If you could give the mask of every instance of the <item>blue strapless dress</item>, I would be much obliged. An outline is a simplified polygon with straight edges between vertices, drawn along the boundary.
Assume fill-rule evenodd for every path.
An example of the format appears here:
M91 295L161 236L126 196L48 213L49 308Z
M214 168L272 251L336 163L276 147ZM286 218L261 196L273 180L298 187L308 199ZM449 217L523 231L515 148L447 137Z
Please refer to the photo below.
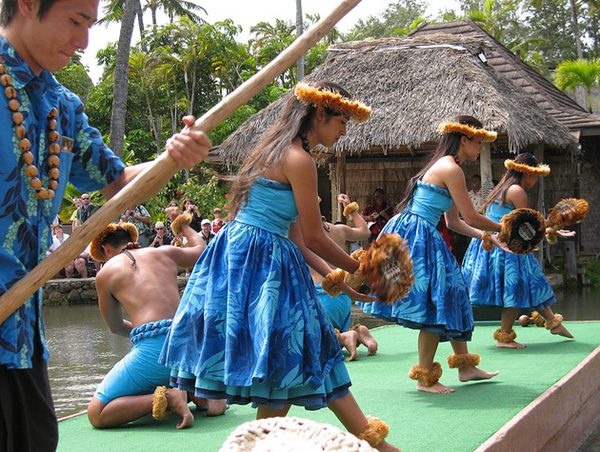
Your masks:
M463 341L470 341L474 326L473 313L459 265L436 227L441 215L451 208L453 202L448 190L434 185L418 181L411 204L402 212L391 218L381 233L395 233L407 240L410 255L413 261L415 281L407 297L393 304L371 303L358 303L364 312L389 321L394 321L406 327L433 331L440 336L440 341L456 340Z
M213 399L228 399L229 403L265 405L280 409L287 404L301 405L308 409L318 409L349 392L350 380L336 335L319 301L305 260L296 245L284 236L298 215L291 186L260 178L251 188L248 201L233 222L226 225L209 244L192 271L159 361L172 368L171 384L187 391L194 391L197 396Z
M508 253L496 247L491 251L485 251L481 246L481 240L473 238L464 257L462 270L469 292L472 305L477 306L488 306L525 309L530 310L539 310L556 303L555 295L535 256L531 253L524 255ZM506 204L501 207L497 201L488 206L486 216L494 221L499 222L502 216L514 210L514 206Z

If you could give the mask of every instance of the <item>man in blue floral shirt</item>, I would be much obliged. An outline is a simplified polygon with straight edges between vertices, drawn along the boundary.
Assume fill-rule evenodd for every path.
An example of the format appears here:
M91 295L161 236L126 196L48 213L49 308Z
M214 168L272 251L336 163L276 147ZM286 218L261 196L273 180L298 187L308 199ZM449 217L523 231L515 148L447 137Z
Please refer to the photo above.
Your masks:
M100 189L109 199L145 168L147 163L125 168L122 162L103 144L100 132L89 125L80 100L58 83L51 73L65 66L76 51L87 46L89 29L97 19L98 0L2 0L0 19L0 81L3 90L0 94L0 220L0 295L38 264L51 244L50 224L57 214L68 180L82 193ZM0 450L4 452L55 451L58 441L58 429L47 374L48 351L46 347L41 312L41 292L37 291L0 326ZM190 130L194 117L188 117L184 119L185 129L168 140L167 150L183 169L192 167L206 156L211 144L204 133Z

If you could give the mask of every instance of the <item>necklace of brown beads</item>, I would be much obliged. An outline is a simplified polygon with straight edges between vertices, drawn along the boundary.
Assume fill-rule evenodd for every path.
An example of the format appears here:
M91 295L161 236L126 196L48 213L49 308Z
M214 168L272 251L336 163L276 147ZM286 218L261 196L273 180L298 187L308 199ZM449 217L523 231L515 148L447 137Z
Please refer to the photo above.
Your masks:
M20 110L21 104L17 97L17 91L12 85L12 77L8 74L0 55L0 82L4 88L4 93L8 101L8 106L12 114L12 119L15 125L15 134L19 141L19 147L21 151L21 158L25 166L24 172L26 176L30 178L30 184L36 192L37 199L50 199L54 198L56 189L58 185L59 170L58 169L60 162L58 155L60 152L60 146L58 143L60 139L60 134L56 131L57 125L58 110L54 107L47 116L48 122L48 133L47 137L49 144L48 150L49 154L46 163L49 181L47 188L42 187L42 182L38 175L38 168L33 164L34 156L31 150L31 142L26 137L26 128L24 124L24 117Z

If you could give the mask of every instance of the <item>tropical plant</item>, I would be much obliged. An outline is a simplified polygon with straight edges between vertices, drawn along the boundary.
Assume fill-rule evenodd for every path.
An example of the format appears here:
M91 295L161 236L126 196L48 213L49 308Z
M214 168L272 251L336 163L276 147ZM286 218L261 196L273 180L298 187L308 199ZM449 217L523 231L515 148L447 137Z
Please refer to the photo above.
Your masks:
M596 87L600 87L600 58L588 60L567 60L559 64L556 69L555 84L561 91L573 90L578 87L584 87L587 93L587 103L589 111L592 112L592 89Z
M84 104L89 91L93 84L88 74L88 69L82 65L80 60L81 54L81 50L74 55L69 64L54 73L54 74L61 84L79 96Z

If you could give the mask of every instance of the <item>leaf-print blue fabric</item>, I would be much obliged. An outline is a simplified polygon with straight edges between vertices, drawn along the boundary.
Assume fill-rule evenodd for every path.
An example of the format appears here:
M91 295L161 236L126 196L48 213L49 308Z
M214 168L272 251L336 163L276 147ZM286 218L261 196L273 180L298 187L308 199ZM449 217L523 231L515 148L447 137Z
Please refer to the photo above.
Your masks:
M481 240L473 239L469 245L463 261L462 271L469 291L472 306L488 306L525 309L532 310L540 310L552 305L556 302L555 295L546 277L535 256L531 253L523 255L508 253L496 247L488 252L481 247ZM514 210L514 206L507 204L500 206L497 200L487 208L486 216L497 222L506 214Z
M103 188L117 178L124 168L124 164L104 145L100 132L89 125L80 98L59 84L50 72L43 70L38 77L4 38L0 38L0 55L17 94L26 129L26 137L30 142L35 165L44 188L48 186L48 177L45 163L48 156L48 114L54 107L59 111L56 130L61 136L73 139L73 146L70 152L60 151L59 156L60 160L58 185L53 200L39 200L30 184L30 178L24 175L24 164L15 131L11 111L7 106L7 97L0 94L0 131L3 138L0 154L2 163L0 167L0 269L0 295L5 292L30 271L43 259L52 243L50 224L58 212L68 180L80 191L93 191ZM0 365L5 365L9 368L31 368L35 334L40 336L46 362L49 356L45 343L43 322L41 317L42 303L40 289L0 325Z
M206 398L227 398L230 403L266 404L279 408L286 404L295 404L311 409L323 408L329 402L348 393L350 381L335 333L318 299L308 268L297 246L285 237L290 225L298 217L291 186L260 178L252 187L248 201L233 222L226 225L204 251L191 274L159 361L172 368L172 384Z
M440 341L456 340L467 341L471 339L474 326L473 314L459 265L436 228L439 219L452 205L452 199L448 190L418 180L412 201L407 208L390 219L381 233L396 233L405 239L412 259L415 281L408 295L392 304L384 304L378 301L371 303L357 303L363 311L376 317L396 322L410 328L432 331L440 336Z

